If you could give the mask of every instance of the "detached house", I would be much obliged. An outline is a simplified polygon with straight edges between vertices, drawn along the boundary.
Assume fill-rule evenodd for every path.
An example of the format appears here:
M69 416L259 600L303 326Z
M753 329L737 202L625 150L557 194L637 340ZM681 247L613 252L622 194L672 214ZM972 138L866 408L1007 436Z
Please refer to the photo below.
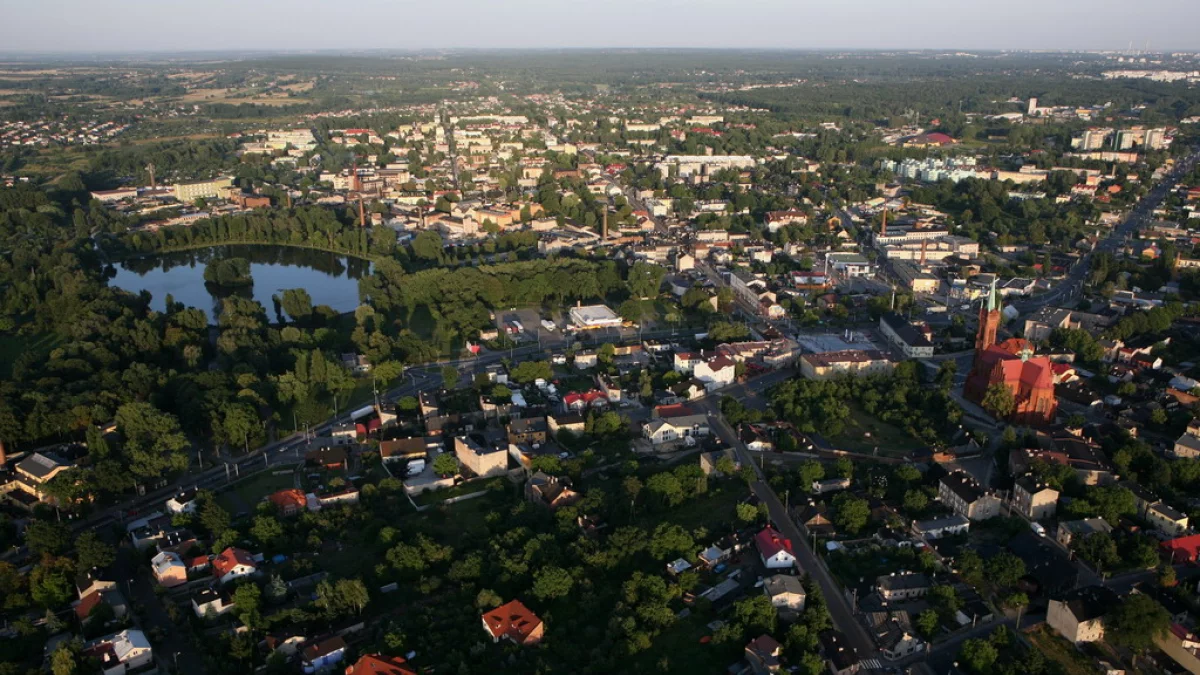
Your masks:
M268 499L282 517L288 517L296 515L303 512L307 509L307 499L304 492L298 489L292 488L278 491L269 495Z
M178 554L168 551L164 551L157 554L151 561L152 569L155 578L159 585L168 588L176 587L187 582L187 567Z
M81 652L83 656L99 659L102 675L123 675L129 671L145 667L153 663L153 654L151 645L142 630L128 629L118 633L97 639L85 644Z
M242 549L234 547L227 548L212 561L213 574L221 584L226 584L237 579L253 575L257 570L257 564L251 554Z
M518 600L514 600L482 615L482 620L485 631L491 636L494 642L506 639L520 646L532 645L538 643L544 635L544 624L538 617Z
M1118 604L1118 597L1112 590L1102 586L1088 586L1067 592L1059 598L1050 600L1048 607L1046 622L1066 639L1074 643L1101 641L1104 636L1103 618L1107 612Z
M308 674L329 669L344 659L347 646L342 637L334 636L308 645L300 650L302 658L301 663L303 671Z
M876 589L880 597L886 602L905 601L915 599L925 596L931 588L931 582L925 574L917 573L903 573L879 576L876 581Z
M804 611L806 599L806 592L799 578L794 576L782 574L776 574L765 579L763 586L764 594L770 599L773 606L780 610L790 610L796 612Z
M368 654L361 657L351 666L346 669L346 675L417 675L417 671L408 667L404 658L400 657L386 656L379 654Z
M697 414L655 419L646 423L643 427L643 436L649 440L654 446L692 438L707 437L710 432L707 415Z
M755 541L764 565L767 569L790 569L796 567L796 560L793 550L792 543L769 525L756 535Z

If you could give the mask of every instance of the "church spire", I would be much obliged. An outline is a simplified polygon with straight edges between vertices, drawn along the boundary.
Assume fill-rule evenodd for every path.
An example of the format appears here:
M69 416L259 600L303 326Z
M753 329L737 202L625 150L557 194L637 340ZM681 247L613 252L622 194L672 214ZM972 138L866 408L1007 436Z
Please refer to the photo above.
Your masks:
M986 302L981 304L979 316L979 324L976 342L976 353L982 353L997 342L997 335L1001 319L1000 303L994 278L990 286Z

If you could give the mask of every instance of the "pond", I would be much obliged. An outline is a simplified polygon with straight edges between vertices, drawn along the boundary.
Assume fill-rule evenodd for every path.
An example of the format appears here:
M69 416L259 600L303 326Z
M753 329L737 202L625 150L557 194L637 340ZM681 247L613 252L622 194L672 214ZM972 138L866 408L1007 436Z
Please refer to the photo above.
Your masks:
M152 309L164 311L167 295L187 306L204 310L214 322L222 298L235 294L256 300L266 309L269 320L275 321L272 297L292 288L303 288L310 294L314 306L327 305L340 312L352 312L359 304L358 280L370 273L371 265L369 261L345 255L295 247L230 245L170 253L123 261L115 265L116 275L110 279L110 284L136 294L144 290L152 295ZM243 258L249 261L253 286L239 289L219 289L205 284L204 271L210 260Z

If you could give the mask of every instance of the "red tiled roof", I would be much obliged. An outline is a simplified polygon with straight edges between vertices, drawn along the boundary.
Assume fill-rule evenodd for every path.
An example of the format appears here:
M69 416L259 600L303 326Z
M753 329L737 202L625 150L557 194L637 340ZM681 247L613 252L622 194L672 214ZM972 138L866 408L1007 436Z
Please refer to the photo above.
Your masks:
M253 559L250 553L242 549L234 547L227 548L212 561L214 572L217 577L223 577L239 565L245 565L256 569L256 563Z
M771 558L783 550L793 555L793 549L790 540L785 538L773 528L769 526L758 533L755 538L757 547L764 558Z
M269 496L270 502L278 508L285 510L289 508L303 509L306 508L307 503L305 495L301 490L293 488L277 491Z
M81 621L85 619L90 615L91 611L103 601L102 591L93 591L82 598L80 602L75 608L76 615Z
M390 657L377 654L369 654L363 656L351 666L346 668L345 675L416 675L416 671L404 666L406 659L399 657Z
M519 644L523 644L542 623L538 617L518 600L514 600L482 615L487 631L495 638L506 637Z
M1177 538L1164 542L1160 545L1162 549L1168 553L1173 561L1195 561L1200 550L1200 534Z
M667 419L675 417L688 416L695 414L695 411L689 407L682 404L674 404L672 405L664 405L656 406L653 410L653 416L662 419Z
M322 657L346 648L346 642L339 636L335 636L309 645L303 649L303 656L305 660L311 662Z

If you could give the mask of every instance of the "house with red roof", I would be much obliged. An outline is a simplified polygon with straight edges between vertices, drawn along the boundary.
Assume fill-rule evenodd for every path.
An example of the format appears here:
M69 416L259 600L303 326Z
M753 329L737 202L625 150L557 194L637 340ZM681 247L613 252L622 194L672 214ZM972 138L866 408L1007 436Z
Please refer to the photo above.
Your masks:
M1196 562L1200 557L1200 534L1176 538L1160 543L1160 550L1169 557L1173 563Z
M755 536L755 542L765 567L769 569L789 569L796 566L796 558L793 552L793 547L791 542L772 527L768 526Z
M406 661L403 657L391 656L386 656L379 654L368 654L361 657L352 665L346 668L345 675L418 675L416 671L406 666Z
M222 585L241 578L255 574L257 570L257 563L250 553L242 549L234 547L228 547L212 560L213 573Z
M506 638L515 644L523 646L535 644L541 640L544 634L544 624L538 617L518 600L514 600L482 615L483 626L495 643Z
M307 500L304 492L298 489L292 488L278 491L269 495L268 499L283 517L289 517L303 512L307 506Z
M585 392L573 392L564 396L563 400L563 404L567 410L574 411L584 411L590 408L597 408L606 407L609 403L609 399L607 394L600 390L592 390Z

